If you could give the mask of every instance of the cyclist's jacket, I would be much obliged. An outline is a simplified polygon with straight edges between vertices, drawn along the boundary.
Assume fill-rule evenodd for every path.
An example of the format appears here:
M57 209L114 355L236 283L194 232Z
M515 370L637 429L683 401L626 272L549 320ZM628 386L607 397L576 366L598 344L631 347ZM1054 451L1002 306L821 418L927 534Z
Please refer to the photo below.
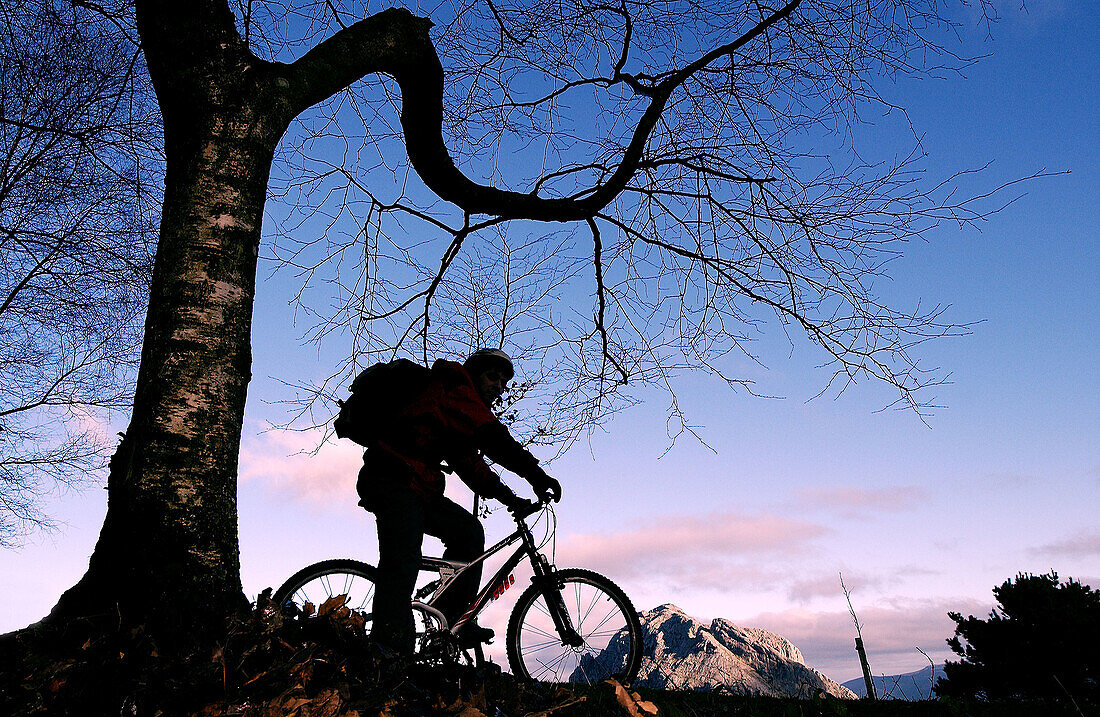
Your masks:
M357 486L362 505L370 509L380 499L384 500L386 488L396 483L409 486L426 499L442 496L445 484L443 463L477 493L489 497L500 497L510 491L484 461L482 453L503 467L527 479L545 475L535 458L513 438L477 393L473 380L462 365L448 360L438 360L431 366L429 383L396 417L382 436L368 445Z

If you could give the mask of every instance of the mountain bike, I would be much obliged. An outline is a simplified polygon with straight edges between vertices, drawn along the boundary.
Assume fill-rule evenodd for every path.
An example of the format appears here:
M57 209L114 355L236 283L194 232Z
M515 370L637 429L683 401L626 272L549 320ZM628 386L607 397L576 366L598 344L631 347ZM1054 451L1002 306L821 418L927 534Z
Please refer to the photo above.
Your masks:
M552 540L557 520L549 503L539 502L522 511L510 511L517 529L468 564L423 556L419 571L430 581L415 591L411 605L416 623L415 661L481 666L486 660L480 645L468 650L461 647L456 635L467 624L516 584L514 571L526 556L534 572L529 586L520 594L508 621L505 646L513 675L526 681L595 684L611 677L628 685L638 673L643 645L639 617L626 594L608 578L586 569L557 569L541 550ZM335 596L346 596L345 606L362 614L370 622L377 568L355 559L335 559L315 563L295 573L272 595L276 604L318 605ZM481 588L469 609L451 626L436 604L464 571L516 543L520 544ZM527 519L536 514L547 517L545 541L537 542Z

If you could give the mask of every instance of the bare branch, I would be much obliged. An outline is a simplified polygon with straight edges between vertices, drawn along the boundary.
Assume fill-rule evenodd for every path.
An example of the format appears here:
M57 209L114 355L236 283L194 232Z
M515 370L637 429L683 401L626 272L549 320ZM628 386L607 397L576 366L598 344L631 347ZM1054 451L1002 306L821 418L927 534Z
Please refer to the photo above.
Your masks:
M133 17L106 7L67 9L52 2L22 3L18 12L0 11L0 386L0 544L16 544L33 530L48 529L52 523L41 510L39 499L60 487L94 483L103 468L111 443L103 426L113 412L129 407L151 268L153 236L161 162L159 119L150 103L134 43Z

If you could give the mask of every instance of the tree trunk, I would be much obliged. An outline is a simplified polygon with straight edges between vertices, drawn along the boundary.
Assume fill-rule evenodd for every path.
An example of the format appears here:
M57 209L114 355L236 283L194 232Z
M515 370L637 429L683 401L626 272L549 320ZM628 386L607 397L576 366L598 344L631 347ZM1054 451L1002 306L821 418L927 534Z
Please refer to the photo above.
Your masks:
M164 119L167 163L164 207L131 423L109 467L108 513L86 575L60 599L50 618L104 615L127 626L144 625L162 644L214 639L225 616L244 601L240 580L236 500L236 473L247 386L251 376L250 331L263 206L274 148L288 124L275 81L262 71L237 34L227 7L212 3L161 4L154 13L138 3L139 26Z
M866 698L872 700L877 699L877 693L869 665L864 645L861 637L855 637L855 643L857 652L861 666L865 683Z
M86 575L62 597L50 616L56 622L77 616L104 616L123 626L143 625L160 643L216 640L224 616L243 602L239 573L236 502L236 472L247 385L251 376L250 332L262 214L270 168L276 146L294 116L369 73L387 72L397 79L403 96L402 120L411 161L439 194L471 210L488 211L484 191L503 209L520 198L527 207L532 201L523 195L478 187L460 174L442 144L442 67L429 36L430 22L402 9L388 9L344 28L289 65L263 61L252 54L238 32L226 0L136 0L135 7L142 47L163 116L166 159L165 200L131 424L110 465L108 513ZM531 216L546 214L538 197Z

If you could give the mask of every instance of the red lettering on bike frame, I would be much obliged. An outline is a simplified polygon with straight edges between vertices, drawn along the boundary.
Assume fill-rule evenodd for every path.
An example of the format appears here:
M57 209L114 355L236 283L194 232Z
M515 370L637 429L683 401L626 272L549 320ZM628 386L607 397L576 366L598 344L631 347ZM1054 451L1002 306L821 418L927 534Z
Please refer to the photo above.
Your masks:
M494 591L491 598L494 601L503 595L506 590L511 586L515 584L514 574L510 574Z

